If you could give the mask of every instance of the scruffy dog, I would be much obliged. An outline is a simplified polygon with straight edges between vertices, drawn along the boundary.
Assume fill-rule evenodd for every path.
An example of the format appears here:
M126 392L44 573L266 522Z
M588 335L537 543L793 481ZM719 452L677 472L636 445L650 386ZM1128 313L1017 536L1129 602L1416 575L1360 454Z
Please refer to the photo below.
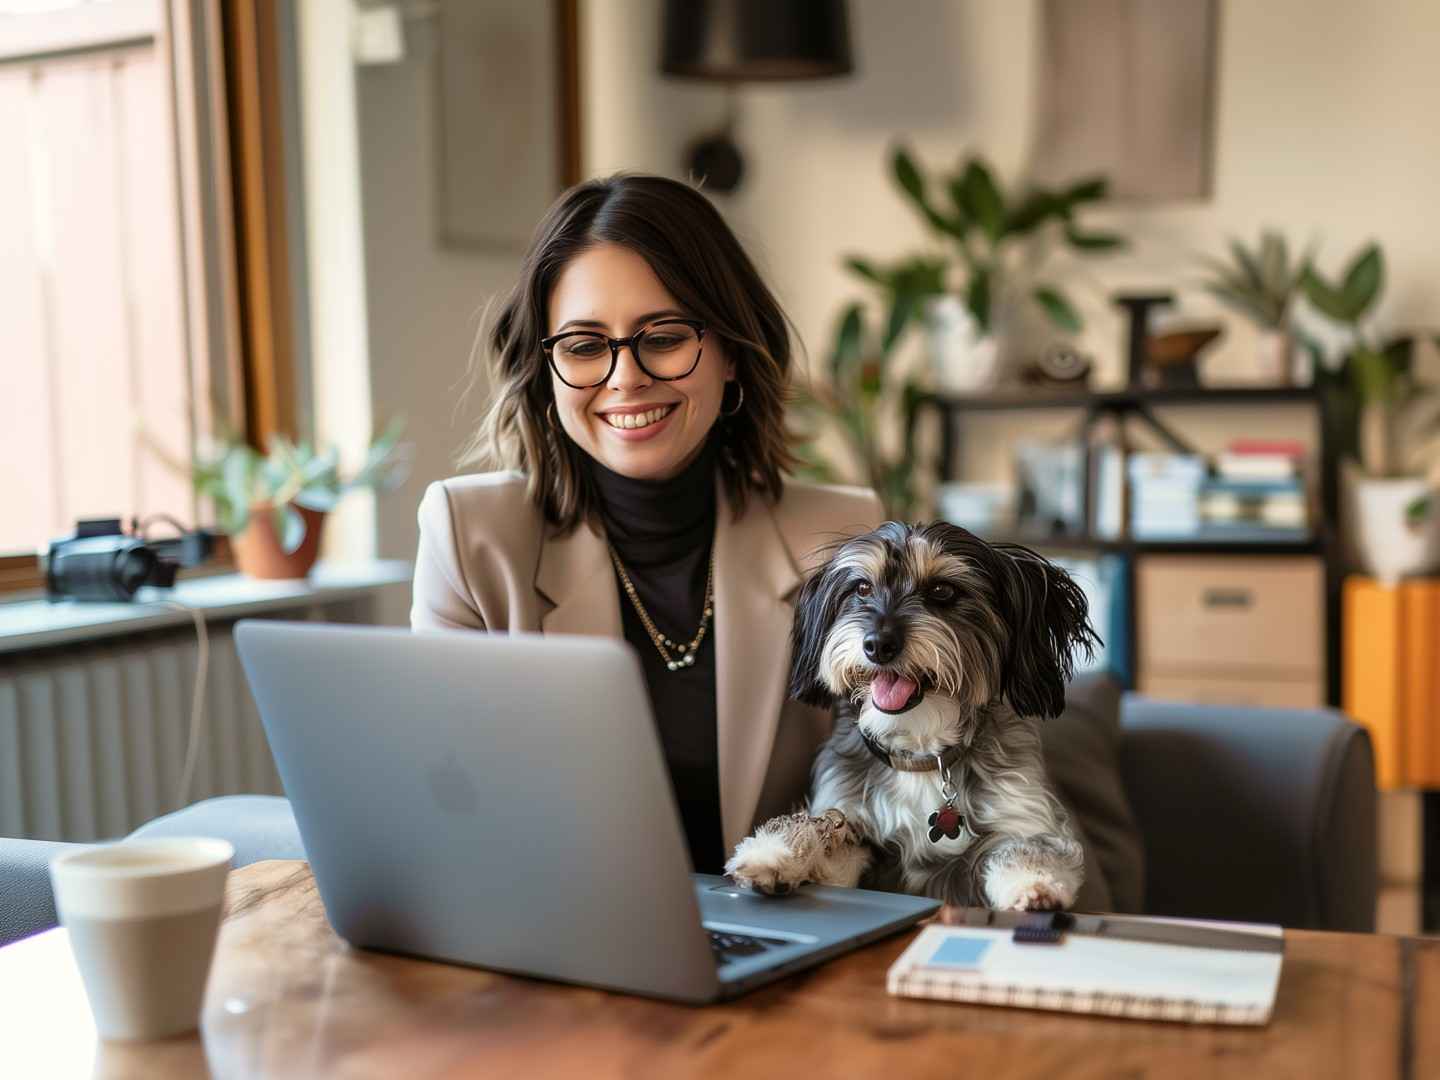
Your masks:
M741 885L778 895L806 882L878 888L932 896L950 903L1027 910L1069 907L1083 879L1083 856L1061 805L1046 785L1038 724L1060 713L1075 650L1091 655L1098 640L1088 621L1086 598L1067 573L1023 546L986 543L966 530L943 522L915 527L889 521L872 532L840 543L801 588L792 633L791 694L812 705L839 703L837 728L816 759L808 811L769 820L738 845L725 870Z

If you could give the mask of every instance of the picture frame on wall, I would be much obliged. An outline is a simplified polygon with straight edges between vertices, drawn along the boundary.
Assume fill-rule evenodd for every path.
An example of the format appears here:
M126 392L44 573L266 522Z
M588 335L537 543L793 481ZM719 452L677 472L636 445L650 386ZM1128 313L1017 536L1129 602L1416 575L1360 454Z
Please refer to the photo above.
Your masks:
M1217 0L1044 0L1039 9L1041 21L1034 173L1037 183L1065 183L1077 176L1106 175L1111 198L1150 201L1206 199L1212 194L1219 9Z
M438 0L436 85L438 242L442 248L503 254L524 251L534 226L559 192L580 179L580 140L577 0Z

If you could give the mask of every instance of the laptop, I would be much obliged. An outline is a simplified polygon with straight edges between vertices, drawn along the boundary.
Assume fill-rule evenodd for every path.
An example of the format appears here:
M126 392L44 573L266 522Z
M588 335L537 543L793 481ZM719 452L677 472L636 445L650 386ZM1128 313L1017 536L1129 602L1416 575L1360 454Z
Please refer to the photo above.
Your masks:
M939 907L934 900L865 890L807 886L784 898L753 894L716 875L694 875L637 657L625 641L595 637L490 634L244 620L234 635L329 920L336 933L355 946L692 1003L727 999L912 925Z

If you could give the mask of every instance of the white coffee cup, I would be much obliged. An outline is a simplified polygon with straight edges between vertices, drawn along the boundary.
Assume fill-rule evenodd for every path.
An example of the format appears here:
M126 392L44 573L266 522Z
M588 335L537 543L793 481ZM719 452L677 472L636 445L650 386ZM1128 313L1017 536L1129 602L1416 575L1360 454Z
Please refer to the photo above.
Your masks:
M58 914L67 931L100 1037L127 1040L160 1038L193 1030L198 1024L222 909L225 883L235 849L228 841L205 838L170 838L118 842L63 854L52 860L50 868Z

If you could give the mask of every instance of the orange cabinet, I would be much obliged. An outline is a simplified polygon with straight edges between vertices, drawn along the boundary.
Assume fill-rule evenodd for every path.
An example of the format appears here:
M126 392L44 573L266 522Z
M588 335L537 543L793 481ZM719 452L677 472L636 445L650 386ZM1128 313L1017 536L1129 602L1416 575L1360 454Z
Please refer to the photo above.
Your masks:
M1382 788L1419 787L1440 788L1440 579L1405 580L1396 586L1385 586L1369 578L1356 576L1346 579L1343 595L1343 646L1342 693L1345 712L1369 729L1375 746L1378 780Z

